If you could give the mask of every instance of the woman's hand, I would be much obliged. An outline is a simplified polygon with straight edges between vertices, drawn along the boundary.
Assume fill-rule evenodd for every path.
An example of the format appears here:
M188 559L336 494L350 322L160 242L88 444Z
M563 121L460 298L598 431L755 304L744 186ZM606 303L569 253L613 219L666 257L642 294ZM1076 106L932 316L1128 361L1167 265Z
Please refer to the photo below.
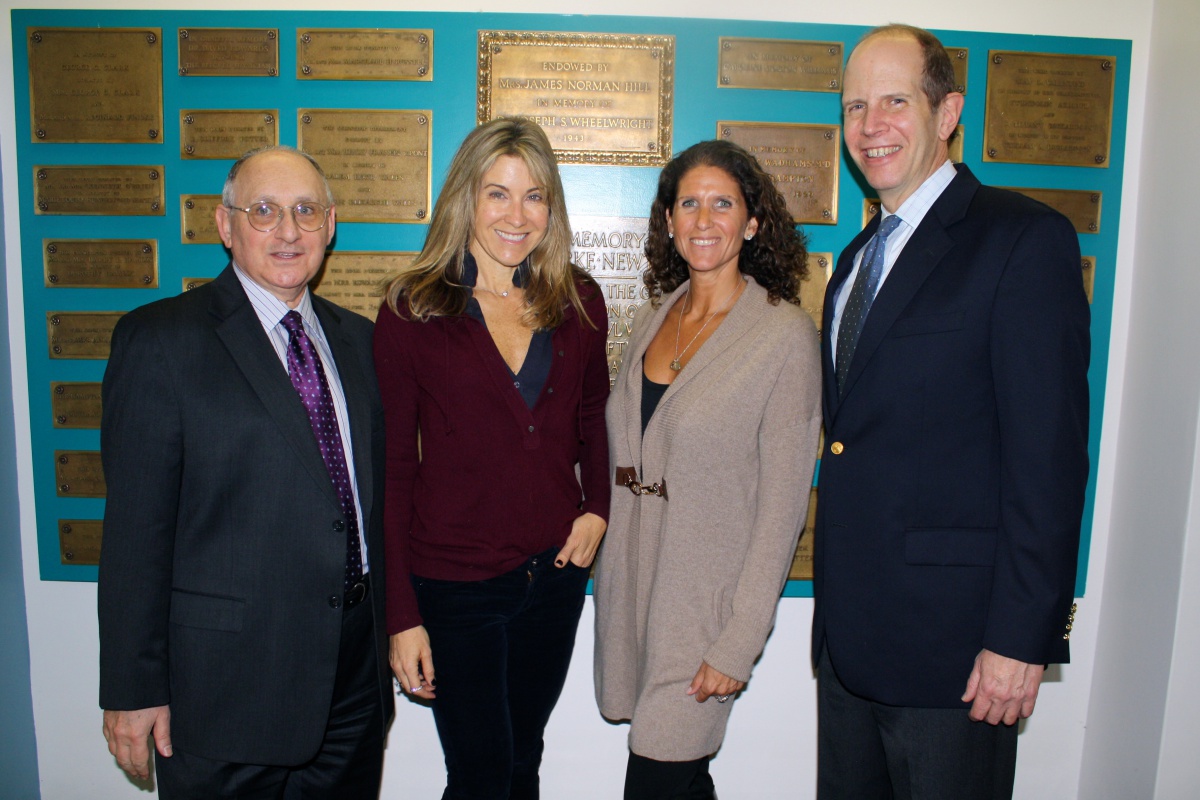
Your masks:
M711 697L717 698L719 702L726 702L720 697L729 697L744 688L745 682L734 679L718 671L702 661L701 665L687 691L688 696L694 695L697 701L702 703Z
M390 665L403 690L413 696L431 700L435 698L434 688L435 676L428 633L423 626L417 626L390 636Z
M570 533L563 547L555 558L555 566L561 568L570 562L582 568L590 568L607 527L606 521L598 515L589 512L575 519Z

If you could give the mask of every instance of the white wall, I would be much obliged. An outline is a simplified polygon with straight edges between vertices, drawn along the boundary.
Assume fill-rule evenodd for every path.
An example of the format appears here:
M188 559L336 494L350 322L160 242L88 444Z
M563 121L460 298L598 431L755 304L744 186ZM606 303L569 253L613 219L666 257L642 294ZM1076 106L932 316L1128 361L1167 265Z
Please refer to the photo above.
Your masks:
M1120 421L1107 576L1105 580L1080 796L1100 798L1156 797L1165 800L1197 797L1200 773L1191 725L1200 706L1195 677L1200 648L1200 543L1194 533L1200 525L1192 500L1197 494L1197 408L1200 403L1200 364L1193 345L1200 336L1200 315L1195 314L1194 299L1200 296L1200 273L1195 244L1195 204L1186 201L1200 181L1200 166L1195 159L1178 157L1179 132L1200 126L1200 108L1193 72L1196 31L1200 29L1200 6L1192 0L1166 0L1155 5L1146 100L1146 135L1139 160L1131 149L1130 164L1142 164L1135 251L1123 409ZM1120 763L1119 771L1105 766Z
M1122 732L1113 709L1126 696L1164 707L1166 668L1153 685L1121 682L1130 668L1119 652L1125 636L1139 633L1138 625L1175 629L1170 569L1178 570L1191 472L1198 376L1179 358L1170 363L1186 372L1189 391L1165 408L1147 402L1175 378L1155 369L1151 389L1142 388L1140 408L1186 444L1189 459L1172 458L1170 509L1159 519L1171 543L1160 548L1155 531L1138 524L1160 487L1141 484L1129 471L1114 472L1118 431L1130 426L1120 443L1133 449L1141 440L1141 425L1125 422L1121 409L1126 392L1145 385L1126 379L1126 361L1154 361L1153 342L1136 338L1138 359L1127 358L1130 324L1149 315L1144 305L1133 315L1128 297L1138 275L1133 254L1162 257L1154 276L1168 312L1187 317L1190 285L1167 283L1168 244L1154 241L1158 229L1135 231L1140 192L1137 157L1127 158L1105 416L1087 598L1082 601L1072 642L1074 663L1055 671L1021 737L1017 797L1026 798L1150 797L1147 792L1104 794L1127 768L1157 770L1157 726L1137 733L1149 743L1133 756L1117 746ZM97 652L94 585L40 582L37 565L29 433L18 429L23 556L42 791L45 799L142 797L111 762L100 735L100 711L96 708ZM1128 144L1130 154L1142 153L1148 58L1153 44L1149 11L1120 0L1016 0L979 4L953 0L909 0L899 20L895 2L734 4L716 1L576 0L568 6L573 13L768 19L866 25L902 21L933 28L1133 39ZM787 599L781 606L778 625L749 689L733 713L728 741L712 767L723 800L812 797L815 756L815 685L807 665L811 600ZM626 728L606 724L596 713L591 694L591 612L588 606L567 688L549 730L543 785L547 799L619 797ZM388 751L384 797L434 797L441 789L440 753L428 711L401 700ZM15 147L2 148L14 411L18 421L28 416L16 184ZM1154 179L1156 198L1145 211L1181 220L1191 194L1172 170L1190 155L1198 122L1194 106L1181 126L1158 124L1158 148L1147 159L1163 161ZM171 6L213 9L279 8L479 11L483 3L446 0L241 2L183 0ZM3 0L0 24L0 137L14 142L10 8L82 8L96 4ZM1195 0L1156 0L1171 20L1157 35L1174 46L1163 76L1182 86L1191 74L1186 38L1195 30ZM1117 607L1147 583L1160 586L1162 617L1137 620ZM563 13L563 0L500 0L486 4L488 11ZM1187 782L1175 765L1197 760L1180 752L1187 733L1177 734L1178 746L1163 750L1163 781ZM1156 86L1151 112L1165 123L1178 109L1180 97ZM1119 558L1109 559L1110 515L1116 500L1121 502ZM1195 707L1196 692L1181 680L1171 686L1172 705ZM1095 669L1098 630L1104 626L1106 670L1111 652L1114 675ZM1153 630L1156 647L1164 665L1170 654L1167 631ZM1195 549L1185 589L1192 598L1198 591ZM113 0L108 7L137 10L165 4ZM1163 432L1139 448L1147 464L1153 462L1151 445L1169 437ZM1133 569L1148 553L1159 555L1146 575ZM1086 750L1088 779L1079 781Z

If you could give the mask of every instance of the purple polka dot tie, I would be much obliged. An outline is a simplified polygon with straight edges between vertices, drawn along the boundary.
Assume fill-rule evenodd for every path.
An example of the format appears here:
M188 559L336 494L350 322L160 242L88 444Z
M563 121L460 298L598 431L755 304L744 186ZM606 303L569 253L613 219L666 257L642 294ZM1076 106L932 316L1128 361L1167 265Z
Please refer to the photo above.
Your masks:
M902 222L898 215L891 215L882 221L875 235L871 238L866 247L838 327L835 374L839 392L842 388L866 317L878 289L885 260L886 240Z
M338 496L347 524L347 551L344 586L346 592L362 578L363 572L358 520L355 505L354 496L331 394L319 356L311 340L304 330L302 317L295 311L289 311L280 322L289 331L289 344L287 358L289 376L306 410L324 462Z

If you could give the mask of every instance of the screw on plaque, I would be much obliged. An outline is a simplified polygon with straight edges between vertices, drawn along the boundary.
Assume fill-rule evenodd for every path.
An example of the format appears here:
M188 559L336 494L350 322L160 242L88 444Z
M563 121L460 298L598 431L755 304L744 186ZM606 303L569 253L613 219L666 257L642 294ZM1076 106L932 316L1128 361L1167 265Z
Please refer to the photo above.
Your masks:
M186 209L190 210L194 209L195 205L193 200L190 199L185 201L184 205Z
M839 85L839 82L835 79L834 79L830 81L829 85L831 89L837 89Z
M1106 156L1102 154L1097 154L1094 158L1095 163L1102 164L1106 160Z
M57 394L61 395L65 393L65 387L61 385L57 385L59 386L55 386L54 391Z
M185 67L180 67L178 70L180 76L186 76L188 73L188 69Z
M310 75L312 71L310 65L302 65L301 70L304 75Z
M69 484L64 484L59 485L59 492L62 494L66 494L70 492L70 488Z
M157 139L158 135L158 131L154 129L150 129L148 132L149 139Z
M423 209L418 209L415 213L416 219L424 219L426 215L426 211Z
M828 265L828 259L822 256L818 258L818 266L821 268L826 268Z
M56 243L51 243L47 245L47 252L51 254L57 253L58 249Z
M60 415L62 414L56 416L56 420L59 425L65 425L68 419L66 415Z
M37 171L37 178L40 180L44 180L48 177L47 170L41 169Z
M148 245L143 244L142 249L142 253L145 254L149 254L152 252L152 248Z
M993 56L992 60L994 64L1001 65L1003 62L1003 57L1000 53Z
M1113 67L1112 62L1106 59L1101 62L1100 66L1103 71L1111 71Z
M276 76L277 72L276 68L273 67L268 69L267 74L272 77Z
M46 138L46 133L44 129L39 129L36 130L35 134L37 138L42 139Z
M194 231L188 229L185 233L186 238L190 239L194 239L195 235Z
M722 41L722 49L724 50L728 50L732 48L732 43L728 41L724 41L723 43Z
M73 552L68 550L64 552L64 557L68 560L74 560L74 554Z
M157 35L151 32L146 34L146 42L150 45L154 45L157 41Z
M264 124L269 125L274 124L274 119L273 115L268 114L264 116Z
M55 284L60 280L56 274L51 274L47 276L47 279L51 284Z
M723 84L727 84L731 83L731 79L726 75L722 75L721 78L721 83Z
M1088 223L1088 230L1091 232L1095 232L1098 230L1098 226L1096 222L1093 221Z
M823 135L824 139L828 140L832 140L834 137L834 132L831 130L826 130Z
M425 115L418 115L417 120L418 124L423 126L423 125L427 124L427 119Z
M194 123L194 119L193 115L189 114L183 118L183 123L187 125L191 125Z
M304 44L308 44L311 43L311 38L310 34L306 33L302 35L301 39Z
M302 123L306 125L311 123L312 120L310 115L306 114L301 117Z
M424 45L428 43L428 37L424 34L420 34L417 40L419 44Z
M267 38L270 40L274 40L276 37L276 31L270 29L267 33Z
M992 158L996 158L997 156L997 150L994 148L989 148L987 152L988 152L988 156Z
M185 40L189 38L189 34L188 30L184 29L179 29L179 37Z
M59 456L58 460L60 464L65 464L69 463L69 457L64 454Z
M159 178L159 174L157 170L151 170L148 174L148 178L151 180L156 180Z
M43 211L47 211L49 207L48 203L45 201L38 201L37 207Z
M825 219L829 219L833 216L829 209L822 209L822 217Z
M141 282L146 285L151 284L152 280L151 276L145 275L141 277Z
M832 46L827 49L828 56L838 55L840 48L836 46Z
M43 35L39 32L34 32L31 37L34 43L41 43L43 40Z
M427 74L428 70L427 66L422 66L417 69L417 73L419 76L423 76Z
M184 149L186 154L191 155L195 152L195 148L193 144L187 144Z

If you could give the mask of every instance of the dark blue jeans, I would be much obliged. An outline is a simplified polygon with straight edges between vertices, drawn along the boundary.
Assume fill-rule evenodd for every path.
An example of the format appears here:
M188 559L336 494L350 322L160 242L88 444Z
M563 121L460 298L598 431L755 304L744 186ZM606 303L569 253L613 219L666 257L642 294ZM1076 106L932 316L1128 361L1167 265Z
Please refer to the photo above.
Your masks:
M537 800L540 794L538 772L543 750L543 732L565 681L588 580L588 570L569 563L561 569L554 566L555 548L533 557L508 573L487 580L460 582L413 577L419 608L430 638L436 681L436 699L431 704L449 776L442 800Z

